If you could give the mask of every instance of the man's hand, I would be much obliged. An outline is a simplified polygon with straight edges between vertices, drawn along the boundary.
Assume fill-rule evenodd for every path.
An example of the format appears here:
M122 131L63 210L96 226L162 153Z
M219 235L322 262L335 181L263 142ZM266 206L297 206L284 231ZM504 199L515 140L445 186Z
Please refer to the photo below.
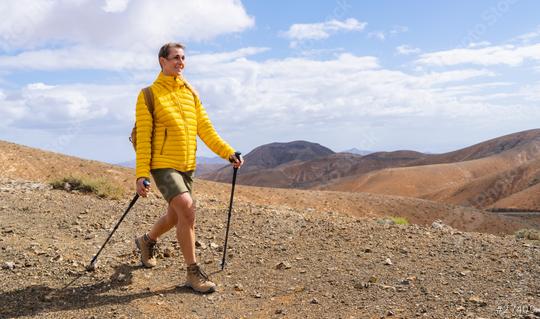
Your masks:
M236 154L232 154L229 158L229 160L232 164L234 168L239 168L243 165L244 161L243 158L240 153L234 153Z
M144 184L146 178L142 177L136 180L136 188L137 194L138 194L143 197L147 197L147 196L151 189L150 185L146 186Z

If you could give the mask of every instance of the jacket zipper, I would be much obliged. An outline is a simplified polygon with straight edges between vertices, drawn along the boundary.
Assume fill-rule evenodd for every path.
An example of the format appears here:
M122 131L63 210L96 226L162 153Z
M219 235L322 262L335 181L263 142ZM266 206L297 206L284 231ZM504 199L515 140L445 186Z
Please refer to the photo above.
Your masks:
M164 148L167 138L167 128L165 128L164 137L163 143L161 148L160 155L163 155Z
M186 162L188 158L189 140L189 134L188 125L187 125L185 116L183 108L181 102L180 104L180 99L178 95L177 96L177 102L179 106L182 118L184 123L184 127L186 136Z

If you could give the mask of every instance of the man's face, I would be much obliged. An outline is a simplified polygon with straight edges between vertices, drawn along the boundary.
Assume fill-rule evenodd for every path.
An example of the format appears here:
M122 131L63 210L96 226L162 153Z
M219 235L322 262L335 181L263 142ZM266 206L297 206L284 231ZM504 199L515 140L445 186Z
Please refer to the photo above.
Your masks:
M167 57L166 58L160 57L160 61L164 74L170 76L179 76L185 66L184 61L185 59L184 50L180 48L171 48Z

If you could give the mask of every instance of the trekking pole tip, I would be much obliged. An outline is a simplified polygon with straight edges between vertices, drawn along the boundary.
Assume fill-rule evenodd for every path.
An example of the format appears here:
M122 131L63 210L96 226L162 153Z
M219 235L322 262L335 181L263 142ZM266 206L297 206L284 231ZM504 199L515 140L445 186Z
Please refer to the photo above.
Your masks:
M96 270L97 266L97 262L95 261L91 263L86 267L86 269L87 271L92 272Z

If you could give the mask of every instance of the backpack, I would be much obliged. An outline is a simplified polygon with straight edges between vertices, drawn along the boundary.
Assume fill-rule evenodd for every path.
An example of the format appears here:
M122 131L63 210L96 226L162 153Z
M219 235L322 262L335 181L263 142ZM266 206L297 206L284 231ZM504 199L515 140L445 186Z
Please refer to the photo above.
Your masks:
M150 87L147 87L142 90L143 92L144 97L146 105L151 116L153 117L154 105L154 97L152 91ZM129 139L132 144L135 151L136 151L137 140L136 137L136 122L133 127Z

